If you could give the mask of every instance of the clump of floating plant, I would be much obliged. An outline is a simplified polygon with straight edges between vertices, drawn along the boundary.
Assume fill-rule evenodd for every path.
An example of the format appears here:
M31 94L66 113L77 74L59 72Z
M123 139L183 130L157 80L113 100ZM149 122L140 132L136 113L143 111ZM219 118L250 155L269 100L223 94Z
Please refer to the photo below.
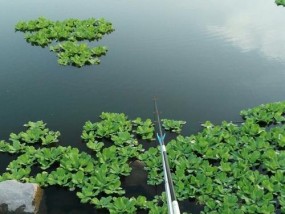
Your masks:
M263 105L240 112L246 120L241 125L225 122L219 125L215 125L208 121L203 124L204 129L199 133L189 136L178 135L167 144L168 157L178 201L193 200L205 207L201 214L228 213L285 213L285 141L284 108L285 102L280 102ZM164 193L148 201L145 196L131 197L127 198L121 184L121 178L130 175L132 169L129 164L134 158L142 161L148 174L148 185L160 185L163 181L162 165L159 148L155 146L145 151L140 143L144 135L146 140L153 138L154 131L152 122L148 120L137 119L131 120L124 114L103 112L98 122L87 121L83 127L82 140L91 151L90 155L80 151L76 148L57 146L59 132L50 131L42 121L26 124L27 130L16 134L12 133L8 142L0 140L0 152L6 152L18 156L7 167L7 171L0 176L0 181L10 179L16 179L23 182L35 182L43 186L57 185L73 190L83 203L93 204L97 209L106 209L111 213L134 213L143 210L149 213L167 213ZM40 170L36 174L32 172L35 166ZM144 127L145 131L138 131L139 126Z
M162 126L163 126L165 130L169 130L173 132L180 133L182 130L183 125L187 124L186 123L186 121L176 120L162 119Z
M281 5L285 6L285 0L275 0L275 2L277 5Z
M88 64L99 64L100 60L99 57L107 53L107 48L104 46L90 47L85 43L79 42L84 40L93 41L102 39L105 34L108 34L114 31L112 24L103 19L96 19L92 18L84 20L74 19L68 19L61 21L52 21L40 16L38 19L25 22L21 21L16 24L16 30L25 33L25 38L27 42L37 46L45 47L50 45L50 50L58 54L58 63L62 65L74 65L78 67L81 67ZM57 42L58 44L51 46L52 42Z
M261 105L255 108L250 109L241 111L241 115L246 119L250 118L254 120L254 122L261 123L269 124L272 123L281 123L285 121L284 115L285 109L285 103L283 102L277 102L273 103L270 103Z
M7 171L0 176L0 181L11 179L16 179L23 182L32 182L37 183L44 187L52 185L56 185L67 188L76 192L82 203L90 203L95 205L98 209L102 208L107 209L112 213L124 212L131 213L138 209L143 209L158 213L160 211L165 210L165 206L157 199L148 202L145 197L131 198L124 197L125 190L121 186L121 177L130 175L131 169L130 164L131 159L135 159L144 151L141 144L139 144L132 131L132 121L128 119L126 115L122 114L104 112L100 115L101 121L93 123L89 121L85 123L81 137L86 144L94 153L90 155L84 152L80 152L77 148L57 146L54 144L58 142L59 132L50 131L42 121L33 122L23 125L28 129L17 134L13 133L10 135L9 142L4 141L0 141L0 152L4 152L17 155L17 158L9 163L7 167ZM113 142L113 146L105 147L102 140L108 140ZM37 173L31 171L33 168L37 168Z
M164 193L163 194L159 196L155 196L154 200L150 201L147 200L145 196L138 196L137 198L133 197L129 198L124 197L102 197L99 201L96 197L92 202L94 205L95 203L96 208L107 208L110 213L110 214L125 213L136 213L137 210L148 210L150 214L151 213L156 214L166 214L167 212L166 197ZM158 205L161 204L160 206Z
M187 137L179 136L168 143L167 148L177 196L179 200L191 199L195 199L200 203L205 205L203 213L281 213L285 212L285 202L284 204L285 190L284 172L285 168L285 126L283 126L285 109L284 108L285 102L279 102L259 106L255 108L240 112L246 120L239 126L232 123L223 122L220 126L214 125L208 121L203 124L204 130L198 134ZM159 147L157 148L152 148L140 155L140 159L146 164L145 168L148 172L149 178L148 183L158 185L163 181L161 165L159 164L160 158ZM277 124L279 126L271 126Z
M154 130L154 125L150 119L147 119L144 121L140 118L139 117L132 121L134 125L137 128L133 131L137 134L143 139L146 140L154 140L154 134L155 128Z
M62 65L68 65L73 64L77 66L81 67L87 64L98 64L101 62L100 61L99 57L106 54L107 52L107 48L103 46L93 47L95 48L89 48L86 43L80 44L76 42L67 41L59 44L55 46L50 46L50 50L56 52L58 56L58 63Z

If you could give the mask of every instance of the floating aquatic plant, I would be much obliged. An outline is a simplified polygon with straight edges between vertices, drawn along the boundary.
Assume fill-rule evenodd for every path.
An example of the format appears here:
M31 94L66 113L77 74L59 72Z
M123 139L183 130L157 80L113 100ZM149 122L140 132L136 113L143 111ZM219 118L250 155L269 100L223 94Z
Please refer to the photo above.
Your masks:
M176 120L162 119L162 126L163 126L165 130L169 130L173 132L180 133L182 130L182 126L186 124L186 121Z
M102 19L96 19L92 18L84 20L73 19L69 19L61 21L53 21L49 20L44 17L39 17L38 19L25 22L21 21L16 24L15 30L25 32L25 38L27 42L37 46L45 47L49 45L54 41L58 43L56 46L51 45L50 50L58 54L58 63L62 65L73 65L79 67L90 64L91 65L100 63L99 57L107 53L107 48L103 46L90 47L85 43L78 43L84 40L93 41L102 39L105 34L108 34L114 31L112 24Z
M135 118L137 119L133 120L134 126L136 126L136 129L133 131L137 134L143 138L141 139L148 140L154 140L154 134L155 128L154 130L154 125L150 119L146 119L144 122L141 118Z
M106 54L107 52L107 48L103 46L93 47L95 48L89 48L86 43L81 44L74 42L67 41L59 44L55 46L50 46L50 50L57 53L59 60L58 58L58 63L62 65L74 65L80 67L87 64L98 64L101 62L100 61L99 57Z
M101 149L102 147L103 149L104 143L102 142L97 142L99 141L92 142L94 141L88 141L86 144L87 147L95 152L99 152Z
M285 121L284 115L285 109L285 103L283 102L277 102L273 103L270 103L261 105L257 107L246 110L241 111L241 115L246 119L252 118L255 121L253 122L269 124L272 123L281 123Z
M277 5L281 5L285 6L285 0L275 0L275 2Z
M239 126L229 123L223 122L221 126L216 126L207 121L203 126L206 128L200 133L187 137L178 136L177 139L169 142L168 146L170 164L177 193L178 199L194 198L198 199L199 203L206 205L203 213L273 213L279 209L283 210L285 208L279 208L276 196L283 195L285 187L283 182L276 181L276 175L282 180L285 164L283 146L283 134L284 126L272 127L261 127L262 124L280 123L284 121L280 116L284 114L284 102L280 102L260 106L246 111L242 111L242 115L246 118L245 122ZM146 165L145 169L149 172L149 183L159 184L156 176L161 170L161 164L155 167L154 163L159 162L159 148L152 148L139 157Z
M132 197L133 198L119 197L108 197L106 198L101 198L101 200L93 200L93 204L94 203L101 208L106 208L109 210L110 214L125 213L136 213L135 211L137 210L136 205L136 199Z
M263 105L242 112L245 122L239 125L223 121L221 125L215 125L208 121L203 124L204 129L199 133L189 136L183 136L179 135L167 144L169 163L177 195L179 201L191 199L196 201L204 206L203 214L210 213L235 213L239 214L252 213L267 213L284 212L285 208L285 150L285 128L280 117L285 113L284 102ZM148 200L143 196L127 198L121 184L121 178L130 175L131 169L129 162L134 159L142 161L148 174L148 184L157 185L163 183L162 165L159 147L150 147L146 152L142 147L137 138L140 136L136 129L140 126L152 127L152 121L138 118L132 121L124 114L102 112L99 122L87 121L83 127L82 138L87 147L92 150L91 155L80 151L76 148L56 146L60 132L50 131L42 121L26 124L26 130L17 134L11 133L9 141L0 141L0 152L10 153L18 157L10 162L6 171L0 176L0 180L16 179L23 182L34 182L43 186L58 185L75 191L81 202L93 204L97 209L106 209L111 213L135 213L139 210L145 210L150 213L167 213L167 207L164 193L152 200ZM36 174L31 171L36 166L40 170ZM104 141L111 142L111 146L106 147ZM52 140L46 140L50 134ZM264 116L264 112L267 112L268 118ZM276 126L271 124L281 123Z

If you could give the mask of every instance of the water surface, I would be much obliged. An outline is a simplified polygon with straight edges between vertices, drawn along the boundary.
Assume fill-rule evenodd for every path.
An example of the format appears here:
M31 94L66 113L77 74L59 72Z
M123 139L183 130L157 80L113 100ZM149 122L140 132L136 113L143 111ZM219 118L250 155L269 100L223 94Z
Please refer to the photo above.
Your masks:
M152 118L153 107L152 98L155 94L159 99L159 105L163 118L182 119L188 122L183 134L191 134L199 130L199 122L209 120L217 124L223 120L234 121L240 120L239 111L263 103L284 100L285 60L285 26L281 20L285 20L285 8L275 6L274 1L260 0L228 0L216 1L182 0L178 2L171 0L145 1L115 0L96 1L86 0L62 1L54 0L46 1L42 0L16 1L0 0L1 40L0 59L1 63L0 78L0 139L7 139L9 133L23 130L22 125L28 121L44 120L50 129L61 131L61 145L70 145L83 148L80 138L82 127L86 120L96 121L101 111L124 112L131 118L137 117ZM104 17L113 23L116 30L98 43L108 46L109 52L103 57L99 66L87 66L80 69L68 66L64 67L57 64L55 55L46 48L34 47L26 43L22 33L14 31L14 26L18 21L38 18L40 15L55 20L74 18ZM4 170L8 162L7 156L0 155L0 169ZM55 206L54 202L49 202Z

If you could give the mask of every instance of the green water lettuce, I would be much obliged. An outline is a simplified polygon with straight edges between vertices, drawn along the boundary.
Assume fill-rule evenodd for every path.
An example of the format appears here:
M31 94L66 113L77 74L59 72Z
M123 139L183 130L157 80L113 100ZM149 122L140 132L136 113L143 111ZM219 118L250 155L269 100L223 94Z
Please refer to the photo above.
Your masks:
M281 5L285 6L285 0L275 0L275 2L277 5Z
M261 122L264 123L268 124L273 123L281 123L285 121L285 119L283 116L283 115L285 111L285 102L277 102L275 103L263 104L257 107L250 109L241 111L241 115L246 119L251 118L255 121L259 123Z
M137 208L136 207L137 202L135 198L117 197L112 197L108 196L110 197L103 197L99 200L96 198L92 200L92 203L96 205L96 207L108 209L109 213L113 214L122 213L136 213ZM140 200L142 200L141 197Z
M134 137L130 132L124 131L126 132L118 132L118 134L112 136L111 139L114 143L115 145L120 146L131 145L135 146L138 145L138 141L133 138Z
M132 130L132 125L130 120L128 120L127 116L124 114L114 113L104 112L100 115L101 121L96 123L95 122L96 129L95 131L96 137L101 138L111 138L113 134L114 135L115 135L120 132L127 132Z
M84 20L74 19L68 19L61 21L53 21L49 20L44 17L39 17L38 19L25 22L23 21L18 22L15 27L16 31L20 31L25 32L25 40L33 45L44 47L49 46L50 50L58 54L58 63L62 65L71 65L79 67L86 65L92 65L101 63L99 57L106 54L107 50L106 46L90 47L85 43L82 43L83 40L93 41L102 39L105 34L108 34L114 31L112 24L103 19L96 19L92 18ZM57 41L56 45L49 45L54 41Z
M109 208L107 207L110 213L110 214L125 213L136 213L136 209L137 210L135 206L136 204L136 200L132 198L121 197L117 198L114 197L113 199L113 203L111 207Z
M103 149L104 143L102 142L95 141L94 143L91 139L90 141L88 141L86 145L87 147L95 152L97 152L101 151L102 147Z
M186 121L176 120L163 119L161 120L162 122L162 126L163 126L165 130L169 130L173 132L180 133L182 130L183 125L187 124L186 123Z
M137 126L136 130L134 130L135 133L142 137L142 139L147 140L154 140L154 130L155 132L154 126L151 120L149 119L144 120L146 121L141 121L141 122L137 124Z
M41 169L45 170L51 167L51 165L55 163L55 162L59 162L59 161L62 157L62 155L64 151L65 150L61 148L63 147L59 147L57 148L44 148L39 150L38 149L36 153L35 151L34 157L38 160L37 161L40 165Z
M83 127L82 140L90 150L89 154L71 146L65 147L55 145L60 134L49 130L42 121L28 123L25 130L17 134L12 132L8 141L0 140L0 151L15 156L14 160L9 163L5 172L0 176L0 180L16 179L25 182L35 182L45 187L52 185L62 186L74 191L82 203L91 203L97 208L99 213L101 208L113 213L134 213L143 210L149 213L167 213L167 207L164 193L150 200L143 196L127 198L121 181L132 173L134 160L139 160L140 165L147 173L147 183L151 185L159 185L163 183L163 172L161 159L160 146L152 147L140 136L148 134L148 128L153 127L151 120L143 120L139 118L130 121L125 114L103 112L97 122L87 121ZM266 105L259 107L254 112L247 110L245 122L237 125L223 121L220 125L215 125L208 121L203 124L203 128L199 133L189 136L179 135L169 141L166 146L169 160L169 164L178 201L191 200L205 207L201 213L234 213L238 214L249 213L272 213L284 211L285 183L284 172L285 168L284 133L285 128L280 118L276 117L282 109L283 103L278 104ZM265 122L261 112L267 112L270 116L270 122ZM138 127L142 127L141 132L137 133Z
M72 180L72 173L69 171L63 168L60 167L50 173L47 177L47 183L50 185L56 185L73 188L74 186Z
M67 41L66 41L54 46L50 46L50 50L57 53L58 59L58 63L62 65L74 65L78 67L81 67L87 64L99 64L100 62L99 57L106 54L107 52L107 48L103 46L93 47L95 48L89 48L84 42L83 44L75 42Z
M45 171L41 172L43 173L38 173L35 178L31 178L30 181L32 183L36 183L43 187L49 186L48 185L48 178L49 174Z

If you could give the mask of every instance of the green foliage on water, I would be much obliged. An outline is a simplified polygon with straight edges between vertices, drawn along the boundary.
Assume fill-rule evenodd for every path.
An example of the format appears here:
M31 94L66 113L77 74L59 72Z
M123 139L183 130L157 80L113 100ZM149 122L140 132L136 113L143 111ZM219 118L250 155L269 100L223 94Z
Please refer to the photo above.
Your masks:
M53 21L49 20L44 17L39 17L37 20L21 21L17 23L15 29L25 33L25 38L27 42L37 46L45 47L50 45L50 50L58 54L58 63L62 65L73 65L79 67L89 64L99 64L100 60L99 57L106 54L107 48L103 46L89 47L86 43L82 43L83 40L92 41L97 41L103 38L104 35L109 34L114 31L112 24L103 19L98 19L92 18L84 20L74 19L68 19L61 21ZM53 46L51 42L57 42L57 45Z
M89 48L86 43L80 44L76 42L66 41L68 42L62 42L62 43L55 46L50 46L50 50L56 52L58 55L58 63L62 65L68 65L73 64L77 66L81 67L87 64L97 64L101 63L99 57L106 54L107 52L107 48L103 46L93 47L95 48Z
M285 109L285 102L279 102L259 106L255 108L242 111L241 115L245 118L245 122L239 126L232 123L224 122L220 125L214 125L208 121L203 124L205 128L198 134L185 137L179 136L168 143L167 148L169 155L170 164L173 174L173 178L178 199L181 200L192 198L198 200L200 204L205 204L205 210L201 213L274 213L278 210L283 213L285 210L283 199L285 196L285 182L284 178L285 166L285 126L283 125ZM160 157L159 148L153 148L140 155L140 160L146 164L145 168L148 172L149 178L148 180L149 184L158 185L163 181L160 165Z
M259 106L251 109L240 111L245 121L239 125L223 121L221 125L215 125L208 121L202 124L203 130L195 135L187 136L178 135L167 144L167 149L177 197L179 201L194 200L205 207L201 213L266 213L285 212L285 127L284 122L285 102L279 102ZM127 198L121 184L121 178L130 175L132 169L129 164L131 160L139 160L143 163L148 174L148 184L153 185L160 185L163 181L162 165L159 147L152 141L153 146L145 151L141 143L143 136L147 136L146 140L153 138L154 131L152 121L139 118L131 120L124 114L103 112L98 122L87 121L83 127L82 138L87 147L91 150L90 154L80 151L76 148L57 146L59 132L50 131L42 121L25 124L27 130L17 134L11 133L9 141L0 141L0 152L10 153L18 157L7 166L7 171L1 175L0 180L16 179L23 182L34 182L44 186L56 185L68 188L76 192L82 203L91 203L98 209L107 209L111 213L135 213L139 210L145 210L150 213L167 213L165 194L156 197L152 200L148 200L145 196ZM32 173L34 167L40 168L40 173ZM139 126L143 127L144 131L138 131Z
M283 115L285 111L285 103L283 102L277 102L275 103L270 103L261 105L255 108L250 109L241 111L241 115L242 115L244 119L251 119L258 123L264 123L268 125L272 123L281 123L285 121L285 119Z
M67 188L76 192L82 203L91 203L98 209L106 208L112 213L122 213L124 212L133 213L138 209L142 209L149 210L150 213L164 213L166 209L164 205L164 197L159 197L151 201L146 200L143 196L136 198L125 198L125 191L121 186L121 177L130 175L131 169L129 164L132 160L137 158L144 150L142 146L138 141L133 130L134 123L123 114L103 112L100 116L101 121L93 123L88 120L83 127L83 131L81 136L86 145L91 151L92 155L79 151L77 148L57 146L59 132L50 131L42 121L34 122L30 122L24 125L27 129L17 134L11 133L8 142L4 141L0 141L0 152L4 152L17 155L17 158L11 162L7 167L7 171L0 176L0 181L11 179L15 179L24 182L33 182L45 187L52 185L56 185ZM108 140L114 144L108 147L102 141ZM32 174L32 168L36 167L40 172Z
M167 130L177 133L180 133L182 130L183 125L187 124L186 123L186 121L176 120L162 119L162 125L166 131Z
M143 139L146 140L154 140L154 134L155 128L154 130L154 125L150 119L146 119L144 122L141 118L135 118L137 119L133 120L133 123L136 128L134 131L137 134Z
M281 5L285 6L285 0L275 0L275 2L278 6Z

